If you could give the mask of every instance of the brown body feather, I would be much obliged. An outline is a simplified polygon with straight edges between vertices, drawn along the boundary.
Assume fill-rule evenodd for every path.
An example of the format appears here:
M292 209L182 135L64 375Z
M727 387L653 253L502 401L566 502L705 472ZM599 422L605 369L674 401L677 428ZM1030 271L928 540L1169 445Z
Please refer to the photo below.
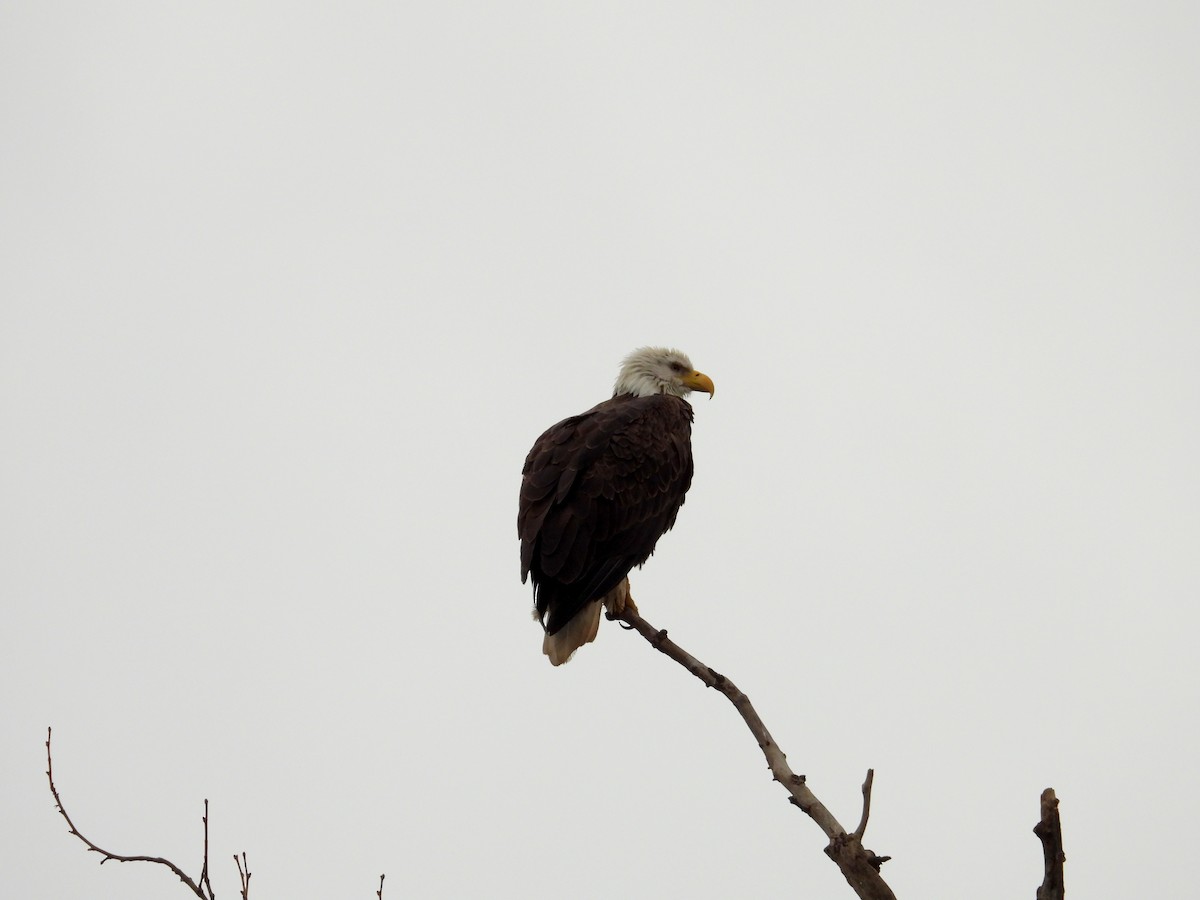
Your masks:
M621 584L630 570L642 564L653 552L659 538L673 526L694 474L690 439L693 410L685 400L667 393L644 397L621 395L553 426L536 441L524 464L518 521L521 550L522 582L532 575L537 613L549 640L578 615L595 613L593 606ZM575 648L558 651L559 664ZM596 630L575 628L591 640Z

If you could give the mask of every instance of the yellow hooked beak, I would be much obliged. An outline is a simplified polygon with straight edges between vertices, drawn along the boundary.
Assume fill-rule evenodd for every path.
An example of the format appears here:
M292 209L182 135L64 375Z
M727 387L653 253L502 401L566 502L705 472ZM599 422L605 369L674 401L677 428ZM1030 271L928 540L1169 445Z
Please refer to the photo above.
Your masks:
M682 377L681 381L683 385L694 391L702 391L710 395L710 399L715 394L715 388L713 382L707 375L697 371L694 371Z

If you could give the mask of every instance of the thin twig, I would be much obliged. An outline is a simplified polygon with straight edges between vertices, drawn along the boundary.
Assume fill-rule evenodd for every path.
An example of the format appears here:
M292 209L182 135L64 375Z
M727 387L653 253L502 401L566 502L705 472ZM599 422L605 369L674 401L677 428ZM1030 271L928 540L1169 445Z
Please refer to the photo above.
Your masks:
M158 864L169 868L200 900L213 900L211 894L206 896L199 885L194 881L175 864L164 858L139 855L131 856L119 855L98 846L82 834L76 827L65 808L53 778L51 747L51 729L48 727L46 740L47 768L47 778L57 809L69 826L69 832L81 840L87 847L89 851L98 853L103 857L101 864L110 860L121 862L146 862Z
M249 900L249 884L251 876L245 852L242 852L240 860L236 853L233 857L238 870L240 881L240 892L242 900Z
M1040 799L1040 819L1033 831L1042 843L1044 855L1044 879L1036 894L1037 900L1063 900L1065 892L1063 867L1065 856L1063 849L1060 814L1058 808L1059 802L1053 789L1049 787L1042 792Z
M207 890L208 894L209 900L215 900L215 895L212 888L209 876L209 829L208 824L209 802L207 798L204 801L204 807L205 811L202 818L204 835L203 862L200 879L200 884Z
M838 866L848 882L862 900L895 900L895 895L881 877L879 868L889 857L881 857L862 847L860 833L848 833L832 814L807 786L805 776L794 773L786 761L786 756L776 743L747 697L727 678L701 662L668 638L667 632L653 627L628 606L618 618L631 626L656 649L682 666L707 686L717 690L728 698L745 722L758 744L774 777L788 792L790 802L806 813L828 837L830 842L825 851ZM865 828L865 815L860 827Z
M384 874L380 874L380 885L377 891L377 897L382 900L383 896L383 884L385 876Z

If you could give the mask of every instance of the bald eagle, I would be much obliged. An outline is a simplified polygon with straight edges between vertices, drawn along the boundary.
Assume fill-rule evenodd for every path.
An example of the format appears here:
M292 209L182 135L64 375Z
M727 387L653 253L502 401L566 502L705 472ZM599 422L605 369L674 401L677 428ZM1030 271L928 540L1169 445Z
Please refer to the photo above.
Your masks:
M558 422L537 439L524 464L518 518L523 583L532 575L536 617L544 628L543 652L556 667L567 661L578 648L596 638L602 604L615 616L632 604L627 574L647 561L660 537L673 527L693 476L691 441L692 407L684 398L694 390L714 394L712 379L694 369L686 354L674 349L640 348L624 359L612 397L582 414Z

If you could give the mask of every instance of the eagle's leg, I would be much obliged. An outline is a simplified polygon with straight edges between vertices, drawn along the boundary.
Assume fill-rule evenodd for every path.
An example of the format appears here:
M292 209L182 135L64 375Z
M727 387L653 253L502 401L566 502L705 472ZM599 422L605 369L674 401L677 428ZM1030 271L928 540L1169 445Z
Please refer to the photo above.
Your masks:
M625 578L620 584L606 595L604 601L607 619L613 620L621 618L626 609L637 615L638 611L630 592L629 579Z

